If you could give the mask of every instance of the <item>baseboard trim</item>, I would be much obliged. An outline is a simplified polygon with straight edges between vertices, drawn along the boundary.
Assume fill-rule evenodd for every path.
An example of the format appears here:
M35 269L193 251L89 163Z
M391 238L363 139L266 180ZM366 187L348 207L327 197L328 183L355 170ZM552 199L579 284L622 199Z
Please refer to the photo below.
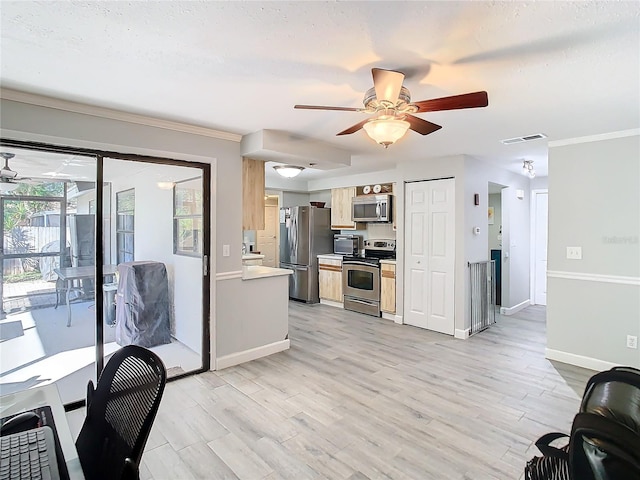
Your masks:
M404 324L403 317L404 316L399 315L395 315L395 316L394 320L396 324Z
M223 356L216 359L216 369L219 370L257 359L286 350L290 348L290 340L287 339L282 341L276 342L259 347Z
M455 329L454 334L454 338L461 339L468 339L470 335L470 328L468 328L463 330L461 329Z
M576 280L609 283L632 285L640 286L640 277L621 276L615 275L609 275L563 271L547 271L547 278L558 278Z
M320 303L326 305L338 308L344 308L344 307L343 303L331 300L321 298L320 301Z
M510 316L508 315L512 315L529 306L532 304L530 299L528 299L512 307L507 308L503 307L500 308L500 314Z
M569 364L596 371L604 371L619 365L617 364L594 358L579 355L547 348L545 350L545 358L556 361Z
M240 271L228 271L230 272L225 272L217 273L215 279L216 277L216 281L235 279L241 279L244 272Z
M396 322L396 316L394 313L382 312L381 313L381 317L387 320L388 320Z

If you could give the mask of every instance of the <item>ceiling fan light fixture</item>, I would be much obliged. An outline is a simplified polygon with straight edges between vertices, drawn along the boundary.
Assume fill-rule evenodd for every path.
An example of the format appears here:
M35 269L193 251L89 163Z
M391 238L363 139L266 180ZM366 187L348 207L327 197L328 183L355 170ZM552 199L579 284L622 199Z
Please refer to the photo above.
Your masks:
M280 176L287 178L291 178L295 177L301 173L304 169L304 167L297 166L291 165L279 165L273 167Z
M400 120L395 118L376 118L364 124L363 127L369 136L371 138L379 144L386 148L397 141L405 135L410 126L410 123L404 120Z
M524 160L522 170L523 168L523 174L528 176L528 177L532 179L536 177L536 173L533 167L533 160Z

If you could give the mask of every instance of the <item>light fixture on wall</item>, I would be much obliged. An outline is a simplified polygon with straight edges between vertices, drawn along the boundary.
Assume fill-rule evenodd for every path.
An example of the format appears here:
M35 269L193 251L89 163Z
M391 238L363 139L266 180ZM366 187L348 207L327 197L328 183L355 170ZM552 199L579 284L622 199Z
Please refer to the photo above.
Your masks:
M533 160L524 160L522 170L523 168L523 174L524 174L528 176L532 179L535 177L536 173L533 167Z
M273 167L280 176L287 178L292 178L300 174L304 169L304 167L289 165L279 165Z
M390 145L394 143L405 135L410 126L410 123L404 120L399 119L392 115L382 115L377 118L369 121L364 124L363 127L367 134L375 141L386 148Z

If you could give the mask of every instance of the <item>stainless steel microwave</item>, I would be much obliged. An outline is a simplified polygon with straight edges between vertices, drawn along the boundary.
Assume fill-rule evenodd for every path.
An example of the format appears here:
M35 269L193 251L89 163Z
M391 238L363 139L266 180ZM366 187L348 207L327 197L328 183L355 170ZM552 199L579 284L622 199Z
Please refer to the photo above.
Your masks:
M352 198L352 220L355 222L376 222L387 223L392 222L392 203L393 195L388 194L357 196Z

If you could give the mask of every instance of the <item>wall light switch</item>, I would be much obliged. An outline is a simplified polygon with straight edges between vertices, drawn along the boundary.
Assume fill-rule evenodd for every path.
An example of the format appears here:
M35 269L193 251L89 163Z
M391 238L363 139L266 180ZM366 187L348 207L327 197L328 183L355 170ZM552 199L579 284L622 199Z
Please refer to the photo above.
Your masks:
M229 257L230 255L230 245L226 244L224 245L223 246L223 257Z
M627 335L627 347L633 349L637 349L638 346L637 341L638 341L637 336Z
M569 259L573 259L578 260L582 259L582 251L581 247L567 247L566 250L566 258Z

